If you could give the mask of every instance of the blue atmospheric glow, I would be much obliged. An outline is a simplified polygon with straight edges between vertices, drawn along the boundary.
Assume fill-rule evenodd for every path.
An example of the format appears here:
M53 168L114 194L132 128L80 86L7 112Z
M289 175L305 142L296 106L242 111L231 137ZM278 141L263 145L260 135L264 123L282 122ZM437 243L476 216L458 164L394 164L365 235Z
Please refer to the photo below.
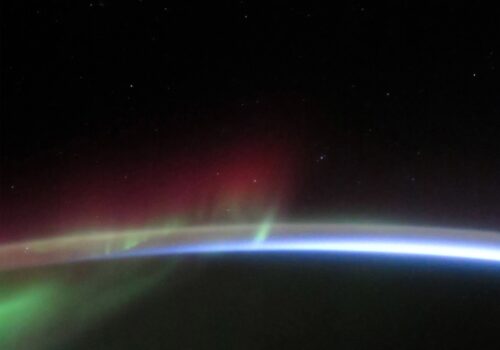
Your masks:
M261 242L235 241L212 243L200 243L188 245L156 247L135 250L118 254L114 257L133 256L149 256L195 254L204 254L256 252L291 252L346 253L378 254L408 256L434 257L479 260L485 261L500 262L500 246L496 245L491 246L468 244L466 242L399 240L350 239L327 239L319 240L290 238L281 240L269 240Z

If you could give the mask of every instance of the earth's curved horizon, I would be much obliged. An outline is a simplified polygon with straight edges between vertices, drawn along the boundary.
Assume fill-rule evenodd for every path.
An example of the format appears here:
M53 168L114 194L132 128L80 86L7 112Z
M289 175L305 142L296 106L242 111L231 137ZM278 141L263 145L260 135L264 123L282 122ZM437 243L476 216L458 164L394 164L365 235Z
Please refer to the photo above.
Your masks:
M115 259L130 257L190 254L200 254L254 252L308 252L406 255L479 260L500 262L500 233L493 231L433 227L373 224L303 223L273 223L266 221L259 224L185 226L174 225L134 230L100 231L30 240L0 245L0 270L6 270L32 266L60 264L82 261Z

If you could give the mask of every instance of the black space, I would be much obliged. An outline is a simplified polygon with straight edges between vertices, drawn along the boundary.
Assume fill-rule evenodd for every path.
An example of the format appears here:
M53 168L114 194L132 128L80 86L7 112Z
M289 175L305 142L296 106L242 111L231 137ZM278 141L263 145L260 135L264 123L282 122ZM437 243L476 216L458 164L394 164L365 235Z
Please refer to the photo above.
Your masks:
M223 1L219 2L162 1L138 1L8 1L2 3L2 70L1 185L5 236L22 234L16 228L24 211L36 212L64 191L61 177L71 169L79 173L104 171L102 164L128 163L130 168L141 167L139 160L196 156L208 148L224 150L226 138L258 144L261 139L273 139L279 144L301 141L291 155L301 165L292 176L299 177L287 215L291 218L357 217L405 222L495 229L500 226L499 183L500 112L498 62L500 32L499 11L483 2L386 2L371 4L357 2L319 3ZM33 233L36 219L25 230Z

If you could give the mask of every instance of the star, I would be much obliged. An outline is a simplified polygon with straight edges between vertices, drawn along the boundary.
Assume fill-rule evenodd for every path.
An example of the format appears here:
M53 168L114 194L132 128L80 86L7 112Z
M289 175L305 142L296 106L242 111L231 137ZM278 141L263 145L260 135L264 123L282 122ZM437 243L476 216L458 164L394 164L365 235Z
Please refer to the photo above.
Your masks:
M320 154L320 155L316 161L319 162L324 161L326 159L326 155L324 154Z

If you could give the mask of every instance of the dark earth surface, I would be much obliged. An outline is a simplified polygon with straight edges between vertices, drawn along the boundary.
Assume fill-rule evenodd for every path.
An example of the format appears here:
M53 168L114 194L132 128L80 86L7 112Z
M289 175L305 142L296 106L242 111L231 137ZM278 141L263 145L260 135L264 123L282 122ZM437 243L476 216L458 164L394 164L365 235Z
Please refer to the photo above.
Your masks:
M267 255L219 256L206 258L190 257L176 263L175 270L153 287L110 316L99 319L60 349L267 349L285 348L300 349L324 347L344 349L390 348L395 349L498 348L500 274L499 267L489 264L429 259L362 257L354 255L328 256L300 254L290 255ZM86 271L112 269L111 280L119 278L126 281L139 264L149 270L160 269L169 263L167 259L137 260L112 263L85 264ZM37 270L38 274L75 274L74 270L83 268L74 266ZM93 300L81 300L77 308L90 308Z

